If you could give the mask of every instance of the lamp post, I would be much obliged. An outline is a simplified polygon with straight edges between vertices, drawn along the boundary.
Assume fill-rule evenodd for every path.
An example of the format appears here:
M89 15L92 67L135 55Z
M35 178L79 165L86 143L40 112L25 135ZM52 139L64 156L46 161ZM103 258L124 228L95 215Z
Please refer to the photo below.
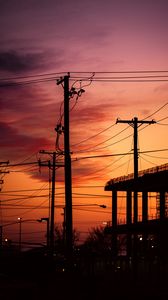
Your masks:
M19 225L19 250L21 253L22 243L22 234L21 230L22 228L21 224L22 222L22 218L20 217L18 217Z

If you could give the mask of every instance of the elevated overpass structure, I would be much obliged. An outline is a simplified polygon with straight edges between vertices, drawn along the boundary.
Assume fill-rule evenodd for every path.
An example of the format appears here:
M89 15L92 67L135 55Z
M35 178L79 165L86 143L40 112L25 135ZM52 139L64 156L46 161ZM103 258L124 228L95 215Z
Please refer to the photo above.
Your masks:
M165 246L164 239L166 240L166 236L168 231L168 164L164 164L159 166L141 171L138 174L138 178L135 180L133 172L127 176L121 176L110 180L106 183L105 187L105 191L112 191L112 220L111 225L105 228L105 232L112 234L112 241L113 245L114 253L117 253L117 238L119 234L127 234L127 253L131 253L131 245L130 247L132 236L143 236L143 239L147 240L149 235L153 235L162 236L162 242L161 244ZM124 191L126 195L126 203L125 210L126 220L125 224L119 224L118 219L118 195L120 191ZM156 218L152 220L149 219L149 193L156 193L156 212L157 210ZM138 214L138 206L136 207L133 206L134 194L135 192L141 195L142 203L142 215L141 222L133 217ZM168 245L168 237L166 243Z
M124 190L126 191L130 189L132 190L137 189L141 191L145 190L150 191L168 190L168 182L165 181L168 177L168 164L164 164L162 165L151 168L146 169L138 172L138 177L137 182L135 182L134 177L134 173L129 174L126 176L121 176L110 180L106 183L105 188L106 191L118 190L122 191Z

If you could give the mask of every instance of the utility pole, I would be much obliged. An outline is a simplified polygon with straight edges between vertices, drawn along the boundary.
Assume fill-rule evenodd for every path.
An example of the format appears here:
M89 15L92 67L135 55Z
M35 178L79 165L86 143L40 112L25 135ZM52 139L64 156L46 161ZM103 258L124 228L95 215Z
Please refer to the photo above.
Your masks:
M55 171L57 166L63 166L60 164L56 164L56 154L55 150L53 153L52 151L40 150L39 153L43 154L47 154L52 155L52 165L49 160L48 164L44 164L39 161L39 165L42 166L48 166L50 169L52 166L52 184L51 201L51 206L50 219L50 223L49 240L49 246L51 254L53 254L54 248L54 229L55 211L55 189L56 173Z
M56 152L53 152L53 161L52 166L53 164L52 175L52 184L51 201L51 218L50 223L51 221L50 226L50 248L53 254L54 246L54 214L55 198L55 173L56 157Z
M69 75L66 75L58 81L57 80L57 85L63 83L64 87L64 151L65 171L65 208L66 224L65 228L66 238L66 251L67 257L70 261L72 257L73 243L73 234L72 213L72 185L71 164L70 146L69 121L69 102L70 98L69 83Z
M116 123L126 123L130 125L130 126L134 128L134 177L135 187L137 182L138 176L138 124L153 124L157 122L153 120L149 121L145 120L138 120L137 116L136 118L135 116L134 119L130 120L121 120L117 119ZM134 195L134 223L137 223L138 221L138 194L136 189L135 188Z

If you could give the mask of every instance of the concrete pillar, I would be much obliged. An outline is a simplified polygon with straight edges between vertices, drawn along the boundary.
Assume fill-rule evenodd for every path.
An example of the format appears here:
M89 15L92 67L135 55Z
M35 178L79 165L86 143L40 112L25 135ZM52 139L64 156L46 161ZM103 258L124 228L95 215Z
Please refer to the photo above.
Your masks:
M148 220L148 193L147 191L143 191L142 194L142 222L146 223ZM144 232L142 235L142 251L143 251L142 255L145 257L147 255L148 251L148 232Z
M142 221L145 222L148 220L148 193L147 191L143 191L142 194Z
M117 225L117 192L118 191L114 190L112 192L112 256L115 258L116 257L118 253L117 246L117 233L116 229Z
M126 207L126 219L127 225L132 223L132 193L131 191L127 191Z
M165 210L165 192L164 191L160 191L160 220L163 220L164 219L166 215Z
M112 192L112 226L113 228L117 226L117 192L118 191L114 190Z
M134 194L134 223L137 223L138 221L138 193L135 189Z
M127 191L126 206L126 222L128 226L132 223L132 191ZM127 236L127 243L126 248L127 246L126 250L128 259L130 256L131 258L132 252L132 236L131 232L128 231Z

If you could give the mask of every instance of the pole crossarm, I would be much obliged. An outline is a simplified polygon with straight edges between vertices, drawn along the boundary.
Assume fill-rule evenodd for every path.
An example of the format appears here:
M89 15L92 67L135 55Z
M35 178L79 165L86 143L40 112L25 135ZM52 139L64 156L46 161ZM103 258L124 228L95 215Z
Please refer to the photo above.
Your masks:
M118 119L116 120L116 124L119 123L126 123L130 125L134 125L135 123L146 124L150 124L148 125L156 123L156 121L152 119L153 120L148 121L150 120L138 120L138 119L136 116L134 119L130 120L122 120Z
M8 165L9 164L9 160L7 161L0 161L0 165L7 164Z
M44 150L40 150L39 153L42 154L47 154L51 156L55 155L57 157L60 155L57 151ZM50 160L43 162L39 159L38 162L39 166L45 166L50 168L54 166L53 165ZM56 160L55 165L56 169L58 167L64 167L64 164L62 160L61 161L57 161L57 159Z
M41 162L41 160L38 161L40 167L43 166L44 167L45 166L46 167L53 168L53 165L49 160L48 163L45 163ZM55 166L56 168L60 167L64 167L64 164L61 162L56 162Z

